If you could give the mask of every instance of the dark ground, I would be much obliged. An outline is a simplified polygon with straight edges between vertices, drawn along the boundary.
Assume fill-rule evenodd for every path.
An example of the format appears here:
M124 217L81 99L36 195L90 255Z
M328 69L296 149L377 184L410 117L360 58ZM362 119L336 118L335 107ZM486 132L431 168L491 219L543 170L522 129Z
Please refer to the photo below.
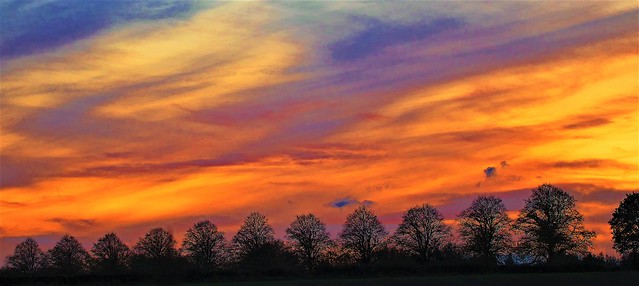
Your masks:
M245 282L201 283L185 283L179 285L188 286L222 285L245 286L263 285L272 286L278 285L287 286L295 286L299 285L310 286L339 286L346 285L367 286L438 285L459 285L482 286L487 285L506 286L510 285L517 286L585 286L595 285L610 286L639 286L639 272L593 272L571 273L538 273L516 274L484 274L436 275L416 277L391 277L369 278L343 279L288 280L255 281Z

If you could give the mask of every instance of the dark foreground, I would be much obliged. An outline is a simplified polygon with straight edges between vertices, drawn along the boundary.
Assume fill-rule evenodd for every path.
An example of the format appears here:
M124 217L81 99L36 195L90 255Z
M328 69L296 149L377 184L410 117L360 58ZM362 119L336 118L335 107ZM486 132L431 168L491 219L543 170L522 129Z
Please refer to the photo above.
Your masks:
M525 286L587 286L591 285L614 286L623 286L628 285L639 286L639 272L594 272L572 273L538 273L516 274L488 274L438 275L415 277L391 277L369 278L343 279L286 280L234 282L210 283L188 283L178 284L183 286L228 285L238 286L269 285L295 286L299 285L310 286L338 286L342 285L371 286L434 285L463 285L476 286L493 285L500 286L504 285Z
M283 279L265 278L261 280L233 280L210 282L177 282L168 277L164 279L130 281L114 280L109 281L73 279L67 280L60 278L51 280L47 279L26 280L0 279L0 285L30 285L55 286L60 285L107 286L120 285L137 286L156 285L169 286L173 285L180 286L255 286L259 285L272 286L344 286L349 285L360 286L386 286L437 285L454 286L458 285L481 286L493 285L498 286L592 286L598 285L607 286L639 286L639 271L611 271L605 272L535 273L500 273L478 274L435 274L420 276L395 276L356 278L296 278Z

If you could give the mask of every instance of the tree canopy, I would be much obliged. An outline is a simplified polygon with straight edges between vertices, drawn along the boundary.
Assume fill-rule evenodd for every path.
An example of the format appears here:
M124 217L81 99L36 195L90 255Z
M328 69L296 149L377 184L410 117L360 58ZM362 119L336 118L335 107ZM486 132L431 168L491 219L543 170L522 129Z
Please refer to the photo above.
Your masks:
M262 214L258 212L253 212L246 217L243 224L233 238L233 242L242 254L248 254L258 249L267 244L275 242L274 230L268 223L268 219Z
M61 239L49 252L50 262L53 269L59 273L67 275L80 273L88 270L88 263L90 258L88 253L82 246L76 238L66 233Z
M425 262L431 260L436 253L451 236L451 227L444 224L442 214L435 208L428 204L412 207L402 215L402 221L394 235L395 240L400 249L404 250L417 257L420 262Z
M95 265L99 270L107 272L116 272L124 270L128 265L131 252L128 246L125 245L115 233L111 232L106 234L94 244L91 250L94 259Z
M144 237L140 238L136 245L133 247L136 254L144 258L156 260L171 258L176 257L178 254L175 247L177 243L172 234L163 228L154 228L147 232Z
M16 245L13 255L7 257L6 263L8 267L22 273L29 274L36 272L46 267L47 259L46 255L39 247L38 243L32 238L28 237L22 242Z
M308 270L312 269L317 263L322 250L323 250L331 243L330 238L325 226L315 215L311 214L299 215L296 218L286 230L287 237L293 242L295 250Z
M366 206L358 206L347 217L336 242L332 241L324 223L313 213L297 215L286 230L286 242L275 238L273 229L264 215L256 212L248 214L233 241L236 247L230 247L214 223L207 220L197 222L186 231L181 248L176 250L176 240L170 232L162 228L152 228L130 249L113 233L107 233L93 244L90 256L73 236L64 235L49 252L43 252L34 239L28 238L16 245L13 255L7 257L5 266L0 271L0 284L6 276L16 278L8 281L37 281L41 278L51 277L63 283L88 279L167 279L174 276L188 281L218 277L238 277L295 276L312 274L349 275L360 273L385 275L391 273L473 272L489 266L491 271L512 271L579 270L594 271L616 270L639 265L637 260L639 193L628 194L615 211L610 222L613 233L614 247L622 254L622 258L589 253L595 233L584 228L582 215L577 211L575 200L569 193L551 185L542 185L532 190L516 220L512 225L503 201L495 196L478 196L457 216L459 241L454 239L451 227L445 223L443 215L434 206L427 204L418 205L405 211L395 233L390 237L376 214ZM519 238L514 248L511 236L516 234ZM497 261L503 262L502 267L495 267Z
M518 218L515 223L515 228L522 232L519 247L525 254L533 256L537 261L541 260L551 263L555 258L565 255L585 255L592 246L592 240L595 236L595 232L584 229L583 216L577 211L574 197L563 190L547 183L534 189L530 197L526 199L524 208L520 210Z
M223 248L225 245L224 233L219 231L218 230L216 225L209 221L205 220L196 223L190 228L186 232L182 245L183 252L189 260L200 268L211 270L220 264L223 256Z
M493 196L478 196L467 209L463 210L458 216L459 220L459 233L462 240L464 249L474 256L496 263L497 256L505 254L510 247L512 243L510 231L511 227L511 220L508 216L506 207L500 198Z
M614 248L625 256L639 256L639 193L634 192L627 195L620 203L618 208L616 208L609 223L612 229Z
M345 248L354 252L360 263L367 264L374 262L376 253L384 246L384 240L388 233L376 215L365 206L360 206L352 213L348 215L342 231L339 235Z

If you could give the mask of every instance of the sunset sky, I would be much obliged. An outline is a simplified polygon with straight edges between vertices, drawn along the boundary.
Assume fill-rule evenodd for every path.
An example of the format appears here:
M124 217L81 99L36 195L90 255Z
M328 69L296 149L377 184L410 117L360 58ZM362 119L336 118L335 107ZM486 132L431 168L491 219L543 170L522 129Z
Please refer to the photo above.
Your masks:
M66 232L76 236L87 248L104 233L114 231L129 245L153 226L167 227L180 241L186 229L200 219L211 219L230 239L250 210L266 214L280 238L296 214L313 212L324 221L335 238L346 216L359 205L369 205L392 232L404 210L421 203L434 204L452 225L457 214L478 194L495 194L504 200L514 218L534 187L549 182L573 194L588 228L597 232L595 252L614 254L608 220L625 193L639 189L639 22L637 1L481 2L350 2L22 1L0 1L1 123L0 259L13 252L14 245L31 235L47 250Z

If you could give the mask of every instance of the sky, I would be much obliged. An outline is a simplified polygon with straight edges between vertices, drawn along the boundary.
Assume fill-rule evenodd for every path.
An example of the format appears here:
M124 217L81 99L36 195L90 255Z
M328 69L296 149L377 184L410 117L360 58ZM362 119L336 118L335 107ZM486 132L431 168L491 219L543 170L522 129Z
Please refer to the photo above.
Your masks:
M31 235L47 250L66 232L76 236L88 249L98 237L114 230L129 246L152 227L166 227L181 241L185 231L197 221L208 218L231 238L249 211L264 212L280 238L295 215L313 212L323 220L334 238L347 215L360 205L370 206L390 231L395 229L406 209L425 202L436 206L453 227L456 216L479 194L493 194L503 199L513 219L535 187L548 182L572 193L588 228L597 232L593 251L614 255L608 219L625 194L639 189L639 11L637 1L612 1L358 2L71 1L6 1L0 1L0 257L11 254L16 244Z

